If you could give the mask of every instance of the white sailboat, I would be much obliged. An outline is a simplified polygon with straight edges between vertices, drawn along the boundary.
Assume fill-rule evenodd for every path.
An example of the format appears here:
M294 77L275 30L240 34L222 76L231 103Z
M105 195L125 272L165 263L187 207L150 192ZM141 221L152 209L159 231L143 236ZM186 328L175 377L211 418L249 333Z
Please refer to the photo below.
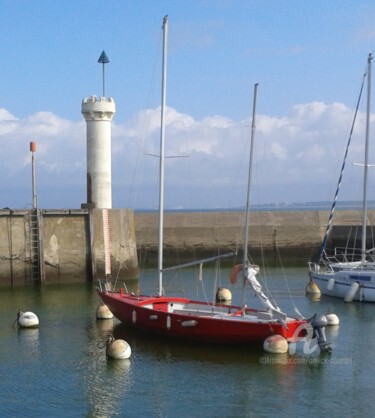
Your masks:
M368 168L372 166L368 163L370 131L370 113L371 91L371 74L372 54L368 54L367 64L367 96L365 148L364 164L357 164L364 168L363 185L361 250L353 249L342 251L335 249L333 256L328 256L325 251L325 244L330 229L334 207L333 205L326 233L323 242L319 257L319 262L309 262L309 270L310 282L308 286L313 283L317 285L322 294L341 298L348 302L355 300L365 302L375 302L375 273L374 248L370 249L366 248L367 238L367 200L368 178ZM335 198L336 199L341 180L342 172Z

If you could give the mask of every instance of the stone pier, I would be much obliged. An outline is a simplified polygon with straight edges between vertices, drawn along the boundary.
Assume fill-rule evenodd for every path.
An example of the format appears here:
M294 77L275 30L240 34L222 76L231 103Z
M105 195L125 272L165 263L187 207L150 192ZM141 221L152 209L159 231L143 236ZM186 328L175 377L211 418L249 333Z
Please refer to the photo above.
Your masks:
M104 276L104 247L102 209L78 210L39 210L39 239L40 282L44 283L93 281ZM261 263L264 255L270 263L281 259L285 265L304 265L317 254L326 229L329 211L266 211L252 212L249 233L249 250L254 262ZM238 211L166 212L164 222L164 266L171 265L238 250L240 259L243 235L244 212ZM134 212L130 209L109 209L109 217L112 276L120 281L138 277L138 267L155 267L157 258L157 230L158 216L157 212ZM0 285L27 284L36 282L32 272L32 211L1 209L0 214ZM358 246L361 235L361 211L337 210L327 248L338 246ZM374 225L375 211L368 211L368 225ZM368 226L368 247L373 246L374 235Z

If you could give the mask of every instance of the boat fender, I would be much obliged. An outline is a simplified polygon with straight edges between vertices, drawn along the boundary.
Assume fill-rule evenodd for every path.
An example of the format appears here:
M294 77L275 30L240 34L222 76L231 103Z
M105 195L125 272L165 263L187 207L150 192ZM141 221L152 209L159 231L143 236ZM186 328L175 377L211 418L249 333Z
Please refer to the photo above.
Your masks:
M327 288L327 290L332 291L335 285L335 280L334 278L330 278L328 281Z
M125 341L121 339L115 339L114 337L110 336L107 341L106 346L106 353L107 357L118 360L128 359L131 355L131 348L129 344Z
M344 301L349 303L352 302L356 294L359 289L360 286L358 282L353 282L349 289L349 290L346 295L344 299Z
M288 345L287 340L282 336L277 334L267 337L264 341L263 346L264 350L268 353L276 354L280 354L287 353L288 351Z
M17 314L17 317L13 325L17 322L18 327L23 328L37 328L39 325L39 320L36 314L30 311L24 312L20 310L19 310Z
M99 319L111 319L113 318L113 314L112 313L109 309L107 305L103 303L101 303L98 307L96 311L96 318Z
M135 310L133 310L132 313L132 322L135 324L137 320L137 315Z
M233 267L230 274L230 281L233 285L234 284L237 282L237 276L239 272L243 269L243 264L239 264L234 266Z
M305 289L307 295L308 294L313 294L317 295L321 293L320 290L316 284L312 279L310 279Z

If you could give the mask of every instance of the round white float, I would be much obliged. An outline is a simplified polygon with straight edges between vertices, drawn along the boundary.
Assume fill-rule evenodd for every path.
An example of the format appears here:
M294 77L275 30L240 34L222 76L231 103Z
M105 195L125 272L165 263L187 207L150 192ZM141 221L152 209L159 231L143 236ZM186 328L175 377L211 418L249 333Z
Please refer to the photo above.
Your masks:
M264 350L269 353L278 354L287 353L288 351L288 344L286 339L280 335L272 335L268 337L264 340L263 346Z
M101 303L98 307L96 313L96 318L99 319L111 319L113 318L113 314L105 304Z
M327 326L332 326L339 325L339 319L337 315L333 313L328 313L325 315L327 322Z
M131 348L129 344L125 341L121 339L116 339L112 336L108 338L106 348L106 355L111 358L120 360L124 359L128 359L131 355Z
M17 319L16 320L19 327L24 328L37 328L39 325L39 320L37 316L37 315L32 312L25 312L19 311L17 315Z
M216 295L216 300L220 302L223 301L229 301L232 299L232 295L229 289L225 288L218 288Z

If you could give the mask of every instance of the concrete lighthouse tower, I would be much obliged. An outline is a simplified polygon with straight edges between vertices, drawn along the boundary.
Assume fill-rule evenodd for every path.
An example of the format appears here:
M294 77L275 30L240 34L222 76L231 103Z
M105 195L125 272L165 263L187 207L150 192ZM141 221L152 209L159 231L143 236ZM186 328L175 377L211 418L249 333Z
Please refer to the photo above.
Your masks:
M87 165L87 206L90 208L112 208L111 161L111 125L113 116L115 112L115 103L113 99L105 97L105 86L104 67L109 61L103 50L98 62L103 64L103 95L100 97L93 96L83 99L81 111L85 119L86 123Z

